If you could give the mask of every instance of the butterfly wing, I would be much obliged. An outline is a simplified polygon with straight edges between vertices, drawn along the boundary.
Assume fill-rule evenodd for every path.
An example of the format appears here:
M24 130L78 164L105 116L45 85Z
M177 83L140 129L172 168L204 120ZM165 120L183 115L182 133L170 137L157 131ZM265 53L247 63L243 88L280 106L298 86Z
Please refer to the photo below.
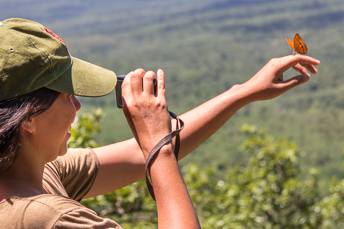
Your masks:
M298 33L296 33L294 39L294 49L297 53L302 54L307 54L308 50L308 48L305 42ZM288 42L289 44L289 41Z
M289 38L287 38L287 41L290 47L294 50L294 45L293 41Z

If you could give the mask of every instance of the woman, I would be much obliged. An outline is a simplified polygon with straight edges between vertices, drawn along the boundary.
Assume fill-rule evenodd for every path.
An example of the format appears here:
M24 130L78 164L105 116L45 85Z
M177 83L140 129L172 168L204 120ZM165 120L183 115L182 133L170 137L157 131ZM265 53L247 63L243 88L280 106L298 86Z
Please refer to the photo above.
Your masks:
M125 78L122 87L125 114L135 137L129 140L93 149L67 149L67 141L70 135L70 127L81 104L74 96L100 96L110 93L115 85L115 73L70 56L64 43L63 39L41 24L23 19L8 19L0 23L0 157L0 225L10 228L121 228L116 222L97 216L95 212L79 204L80 199L108 192L144 178L146 161L150 161L149 174L157 205L158 217L158 226L162 228L198 228L199 224L195 211L180 173L174 151L176 146L174 141L165 141L156 150L152 149L163 138L173 132L174 121L170 122L165 95L164 71L160 70L156 73L140 69L130 72ZM250 102L273 98L294 87L309 80L310 76L309 71L316 74L319 61L307 56L296 55L273 59L248 81L242 84L234 86L223 93L179 117L184 121L184 128L180 133L180 147L179 158L184 157L215 132L239 109ZM302 74L283 81L283 72L292 67ZM154 94L153 79L157 79L157 92ZM157 152L156 157L151 160L152 151Z

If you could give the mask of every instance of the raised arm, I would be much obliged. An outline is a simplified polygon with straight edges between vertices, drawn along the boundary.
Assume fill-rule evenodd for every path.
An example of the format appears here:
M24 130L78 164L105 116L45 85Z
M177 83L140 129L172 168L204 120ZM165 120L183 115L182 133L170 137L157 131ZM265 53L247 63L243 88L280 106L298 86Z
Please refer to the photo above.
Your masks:
M183 157L191 152L215 132L238 110L242 107L251 102L259 100L270 99L280 95L292 88L309 80L309 71L314 74L318 71L314 67L320 63L318 60L304 55L293 55L271 59L261 70L245 83L236 85L219 95L180 116L185 124L184 128L181 133L181 143L180 156ZM144 163L145 161L140 148L134 138L126 141L102 147L95 149L101 164L97 178L94 186L89 193L88 196L104 193L131 183L144 178ZM290 68L295 68L300 74L288 80L283 80L283 72ZM126 173L126 177L121 175Z
M245 83L235 85L228 90L197 107L181 115L181 119L185 122L185 127L181 133L181 149L180 154L182 157L187 155L219 129L235 112L247 104L255 101L271 99L280 95L292 88L309 80L310 76L309 71L314 74L318 73L315 65L321 64L318 60L304 55L292 55L279 58L271 59L264 67ZM283 80L283 72L292 67L301 74L293 77L287 80Z

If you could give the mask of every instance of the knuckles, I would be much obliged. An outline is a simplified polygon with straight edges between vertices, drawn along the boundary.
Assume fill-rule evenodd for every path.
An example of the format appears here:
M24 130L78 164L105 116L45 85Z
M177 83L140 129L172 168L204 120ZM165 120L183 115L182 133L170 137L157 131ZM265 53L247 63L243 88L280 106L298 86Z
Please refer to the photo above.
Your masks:
M273 66L277 65L279 63L279 59L277 58L272 58L271 60L270 58L269 64Z
M167 105L165 101L163 101L159 100L155 102L155 107L161 110L165 110L167 107Z
M281 58L273 58L271 59L270 59L267 65L269 67L272 69L276 69L275 70L281 67L281 60L282 62Z
M133 109L136 110L150 110L153 112L157 110L163 110L167 109L167 104L166 102L159 99L156 99L150 100L139 98L135 98L137 99L129 99L126 101L126 105L130 111L131 110Z

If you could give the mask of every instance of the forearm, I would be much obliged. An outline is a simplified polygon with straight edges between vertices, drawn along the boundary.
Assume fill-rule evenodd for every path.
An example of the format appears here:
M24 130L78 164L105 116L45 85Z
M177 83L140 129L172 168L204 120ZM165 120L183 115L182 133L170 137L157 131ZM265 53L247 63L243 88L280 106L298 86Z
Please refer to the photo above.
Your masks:
M89 192L86 197L90 197L106 193L122 187L142 179L144 178L144 170L145 160L141 150L135 138L133 138L128 140L105 146L93 149L97 156L99 162L99 166L97 176L95 180L94 184ZM123 174L127 174L124 177Z
M207 139L213 134L234 114L241 108L250 102L248 98L249 91L244 87L239 85L211 99L197 107L181 115L180 118L184 121L185 125L183 130L181 131L180 136L181 140L180 157L181 158L185 156L191 152L203 142Z
M185 113L180 116L185 123L185 128L180 132L181 140L180 159L191 152L221 127L236 111L249 102L246 95L246 91L239 86L229 90L206 102L192 110ZM144 170L145 160L142 154L142 151L136 140L133 138L126 141L94 149L99 159L100 165L96 181L87 196L93 196L111 191L114 189L122 187L136 181L144 178ZM126 174L126 176L118 176L118 174Z
M151 173L152 183L156 200L158 212L158 224L159 228L200 228L196 213L184 182L179 170L177 162L172 152L171 146L165 146L160 151L159 155L153 163L151 169Z

